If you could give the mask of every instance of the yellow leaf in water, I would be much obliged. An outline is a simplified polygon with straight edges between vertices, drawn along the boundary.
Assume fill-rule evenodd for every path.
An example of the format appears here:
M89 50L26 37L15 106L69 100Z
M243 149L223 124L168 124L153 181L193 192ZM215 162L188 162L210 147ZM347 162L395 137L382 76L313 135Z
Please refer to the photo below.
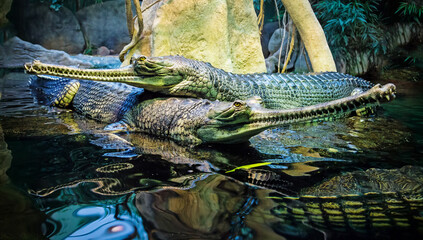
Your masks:
M328 152L335 153L339 152L337 149L333 148L328 148Z
M248 165L244 165L233 169L228 171L226 171L226 173L233 172L236 170L241 169L249 169L253 168L267 165L272 164L269 162L265 162L267 163L257 163Z

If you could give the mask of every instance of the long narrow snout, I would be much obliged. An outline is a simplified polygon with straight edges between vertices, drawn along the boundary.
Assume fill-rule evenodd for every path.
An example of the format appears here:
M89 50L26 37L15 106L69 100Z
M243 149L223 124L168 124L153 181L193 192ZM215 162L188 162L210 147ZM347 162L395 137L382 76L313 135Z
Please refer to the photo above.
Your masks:
M395 97L396 89L395 85L391 84L382 85L378 84L372 88L360 94L331 101L315 105L297 108L282 110L275 110L267 109L257 106L252 107L249 121L231 126L206 126L198 130L198 135L204 142L227 143L232 143L245 142L251 137L269 128L285 125L293 123L322 121L344 117L356 110L363 108L375 106L381 103L392 101Z
M396 88L394 84L390 83L382 86L379 83L372 88L360 94L355 95L315 105L297 108L282 110L271 110L262 108L254 110L250 119L252 124L262 125L263 124L270 127L299 122L310 121L316 121L323 120L327 118L332 118L334 119L343 117L356 110L367 107L371 107L382 103L391 101L395 98Z
M41 62L36 60L31 63L26 63L24 66L25 71L29 74L42 75L48 75L62 77L78 79L82 79L98 81L115 82L132 82L141 79L139 76L137 76L132 66L129 66L125 68L113 69L82 69L64 66L58 65L41 63Z

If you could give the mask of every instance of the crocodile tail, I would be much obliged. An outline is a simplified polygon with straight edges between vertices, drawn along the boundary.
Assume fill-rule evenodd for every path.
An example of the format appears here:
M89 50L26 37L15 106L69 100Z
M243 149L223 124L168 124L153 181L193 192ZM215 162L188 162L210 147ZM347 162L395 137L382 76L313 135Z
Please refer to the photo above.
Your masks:
M72 101L80 86L80 81L76 80L61 78L46 76L31 76L28 84L31 90L33 95L38 103L42 105L50 106L55 107L66 108L70 107Z

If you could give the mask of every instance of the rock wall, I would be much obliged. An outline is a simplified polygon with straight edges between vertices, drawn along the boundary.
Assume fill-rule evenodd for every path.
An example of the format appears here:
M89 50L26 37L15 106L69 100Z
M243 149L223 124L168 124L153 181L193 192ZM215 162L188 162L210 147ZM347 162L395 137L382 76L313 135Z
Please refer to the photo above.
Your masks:
M7 14L10 10L12 4L12 0L2 0L0 3L0 27L6 25L8 23L8 19L6 17Z
M48 49L61 50L71 54L82 53L84 49L93 49L93 55L96 49L101 48L100 54L118 54L124 46L130 41L126 21L125 4L124 0L119 0L109 1L92 5L81 9L74 14L71 10L63 6L57 11L50 8L49 1L14 0L13 6L9 15L17 31L17 36L22 39L32 43L39 44Z
M124 65L128 64L131 56L135 54L141 54L150 56L177 55L182 55L188 58L209 62L214 66L235 73L265 72L266 68L261 47L256 14L251 0L164 0L143 13L144 29L141 41L128 54L125 59ZM156 0L145 0L142 4L142 9L148 6Z
M265 59L267 71L269 73L274 73L278 71L279 56L280 54L280 61L279 70L283 69L285 59L290 47L291 35L290 31L284 30L283 28L279 28L274 31L269 40L266 48L269 52L269 56ZM300 37L296 34L294 43L294 47L289 61L286 67L286 71L292 72L292 71L300 73L308 72L312 71L309 57L302 41Z
M83 51L85 43L78 21L69 9L63 7L58 11L51 10L48 5L31 4L27 3L30 5L24 6L19 4L16 9L14 23L19 37L26 41L44 46L45 48L62 50L71 53L79 53Z
M127 28L125 8L125 4L123 0L116 1L111 1L97 4L86 7L80 10L75 14L81 26L84 35L88 42L95 48L106 47L117 54L131 40Z
M261 41L262 51L265 58L266 58L269 56L270 52L268 48L268 46L270 39L275 31L279 28L279 23L277 22L271 22L264 24L261 35Z

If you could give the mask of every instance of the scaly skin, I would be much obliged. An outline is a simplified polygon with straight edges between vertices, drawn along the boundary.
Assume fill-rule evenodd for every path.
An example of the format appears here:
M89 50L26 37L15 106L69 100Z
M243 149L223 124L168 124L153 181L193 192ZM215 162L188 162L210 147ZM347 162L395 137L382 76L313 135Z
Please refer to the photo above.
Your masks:
M332 72L311 74L233 74L214 67L209 63L188 59L181 56L147 57L141 56L132 60L132 65L122 69L102 70L87 70L47 64L35 61L31 64L25 64L26 73L41 75L50 75L64 77L99 81L120 82L143 88L150 91L159 92L167 95L184 96L224 101L246 100L257 95L262 99L264 107L274 109L286 109L312 105L330 101L349 96L356 93L369 90L374 85L366 80L345 74Z
M141 98L142 90L124 84L114 83L95 83L87 81L79 81L79 89L70 88L71 97L61 93L64 86L75 85L75 80L61 79L44 83L34 78L30 84L33 90L44 99L51 99L43 102L53 104L62 100L53 98L55 96L72 98L72 109L88 117L107 122L119 121L106 127L107 130L127 130L144 132L159 136L168 137L178 141L194 144L200 144L205 142L214 143L235 143L247 141L251 137L269 128L299 122L319 121L334 118L342 117L357 109L376 105L380 102L386 102L394 98L395 87L392 83L382 86L378 85L363 93L317 105L285 110L272 110L261 107L260 98L252 98L246 101L237 100L233 102L212 101L203 99L170 98L145 100ZM52 97L44 97L48 94Z
M282 219L285 224L295 225L302 223L316 227L341 231L352 230L363 232L376 232L380 229L399 228L411 228L419 231L423 230L423 218L420 213L423 209L423 193L422 189L423 183L423 167L405 166L399 169L369 169L365 171L360 170L336 176L319 184L301 191L298 196L286 197L282 196L274 198L278 206L272 209L272 213Z
M294 190L296 183L289 180L283 174L267 169L252 168L247 170L239 169L229 175L244 182L258 186L278 191L270 194L269 198L274 203L267 203L263 204L270 207L270 212L279 219L278 223L273 227L286 235L294 234L308 230L317 229L352 233L354 232L378 234L395 229L405 231L406 229L421 232L423 228L423 218L420 213L423 209L423 168L418 166L405 166L398 169L382 169L372 168L365 170L358 170L340 174L325 180L317 184L310 182L310 187L301 188L298 192Z

